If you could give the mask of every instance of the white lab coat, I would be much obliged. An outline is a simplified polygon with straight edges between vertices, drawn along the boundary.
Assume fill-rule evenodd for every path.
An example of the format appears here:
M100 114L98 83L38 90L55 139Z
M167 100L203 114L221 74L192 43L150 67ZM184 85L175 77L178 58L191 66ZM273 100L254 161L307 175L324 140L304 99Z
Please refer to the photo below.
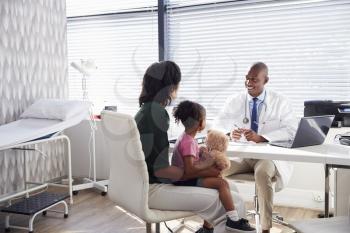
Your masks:
M261 104L259 117L258 134L261 135L269 141L290 140L294 137L297 127L297 122L292 109L291 105L286 98L271 90L267 89L265 99ZM228 132L232 131L235 125L244 128L250 129L250 118L251 115L249 107L249 97L246 91L228 98L223 108L213 125L215 128L224 132ZM288 184L293 170L293 166L290 162L273 160L277 170L276 192L281 190ZM245 117L245 108L246 110L246 116L249 120L249 122L245 124L242 122Z

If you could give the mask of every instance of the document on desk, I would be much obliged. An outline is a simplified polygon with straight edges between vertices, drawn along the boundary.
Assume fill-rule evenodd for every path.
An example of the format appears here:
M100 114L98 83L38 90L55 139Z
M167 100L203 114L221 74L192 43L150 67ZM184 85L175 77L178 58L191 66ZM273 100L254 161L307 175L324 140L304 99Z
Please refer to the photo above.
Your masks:
M229 141L229 145L234 146L244 146L251 145L255 145L258 144L252 141Z

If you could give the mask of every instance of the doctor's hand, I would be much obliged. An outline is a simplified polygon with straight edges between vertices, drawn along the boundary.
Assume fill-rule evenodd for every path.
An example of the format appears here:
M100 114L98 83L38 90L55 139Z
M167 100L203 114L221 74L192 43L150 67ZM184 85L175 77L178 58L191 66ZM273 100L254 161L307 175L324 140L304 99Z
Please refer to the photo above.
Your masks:
M234 140L240 140L242 134L244 130L240 128L236 129L234 129L231 133L231 138Z
M267 142L267 140L263 137L260 135L259 135L254 131L250 129L246 129L245 131L244 129L244 134L246 138L248 141L252 141L258 143L263 142Z

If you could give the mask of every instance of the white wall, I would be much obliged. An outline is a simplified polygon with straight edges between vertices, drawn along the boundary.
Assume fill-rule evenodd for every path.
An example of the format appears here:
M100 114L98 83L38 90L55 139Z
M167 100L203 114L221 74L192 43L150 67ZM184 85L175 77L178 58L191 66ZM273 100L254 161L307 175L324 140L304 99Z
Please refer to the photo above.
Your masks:
M16 120L26 107L38 98L64 98L68 96L67 77L66 21L65 6L65 0L0 0L0 125ZM36 154L29 153L27 164L29 164L28 176L37 181L46 178L55 177L61 174L64 166L64 159L61 155L65 150L59 142L55 147L47 147L42 148L50 155L46 159ZM0 151L0 195L23 187L23 154L7 150L8 151ZM51 148L55 150L47 150Z

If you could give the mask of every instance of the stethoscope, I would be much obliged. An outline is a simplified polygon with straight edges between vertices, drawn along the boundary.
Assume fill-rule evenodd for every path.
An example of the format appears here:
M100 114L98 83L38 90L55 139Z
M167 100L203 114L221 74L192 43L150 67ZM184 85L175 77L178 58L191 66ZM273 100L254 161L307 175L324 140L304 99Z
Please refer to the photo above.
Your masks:
M243 119L243 124L248 124L249 122L249 118L247 116L247 105L249 105L248 100L248 94L246 94L245 99L245 117ZM267 106L265 102L266 96L266 90L264 96L264 97L262 101L259 105L260 106L261 104L265 106L265 114L266 112Z

